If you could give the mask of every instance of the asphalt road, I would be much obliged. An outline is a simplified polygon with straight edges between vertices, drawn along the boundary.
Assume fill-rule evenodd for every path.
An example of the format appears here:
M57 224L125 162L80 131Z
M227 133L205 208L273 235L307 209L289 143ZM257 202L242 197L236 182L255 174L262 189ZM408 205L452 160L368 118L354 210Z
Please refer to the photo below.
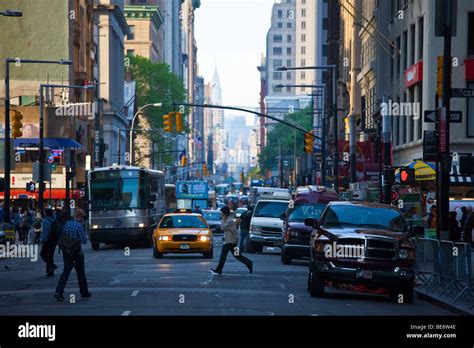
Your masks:
M303 315L307 316L346 315L447 315L454 314L430 303L415 299L413 304L399 304L390 302L387 296L358 293L330 289L326 298L311 298L306 290L308 262L302 261L287 267L280 262L279 249L265 249L264 253L245 255L254 261L254 274L249 274L247 268L229 254L223 275L213 277L208 270L216 266L222 243L220 236L215 238L214 260L205 260L199 255L165 255L165 259L157 260L153 258L151 248L131 248L128 256L121 247L113 246L102 247L101 251L92 251L89 244L84 248L87 275L92 298L81 301L76 274L73 270L65 292L66 302L57 302L53 296L60 272L56 272L54 278L45 277L44 263L40 260L32 262L28 259L0 259L0 315L100 315L123 316L132 315L216 315L220 316L237 315ZM56 253L55 259L60 271L63 265L61 256ZM71 295L75 295L77 301L71 301Z

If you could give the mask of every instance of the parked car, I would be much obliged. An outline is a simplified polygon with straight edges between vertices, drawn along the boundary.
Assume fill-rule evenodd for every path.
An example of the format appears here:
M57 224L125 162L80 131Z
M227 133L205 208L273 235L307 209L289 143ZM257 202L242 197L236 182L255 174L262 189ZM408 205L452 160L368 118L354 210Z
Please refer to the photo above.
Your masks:
M324 211L320 219L309 218L305 220L305 225L310 226L313 230L310 241L310 261L308 279L308 290L312 297L323 297L325 293L325 287L329 285L337 287L350 285L355 286L358 291L385 291L392 299L410 304L413 300L415 273L414 267L415 257L415 247L410 237L424 234L424 229L420 226L414 226L409 230L407 223L397 208L381 204L361 202L330 202Z
M327 204L332 201L339 201L338 193L332 189L321 186L303 186L296 189L293 200L291 201L283 218L283 242L281 254L281 260L283 264L291 264L292 259L303 258L310 258L309 243L312 228L304 225L305 218L312 218L319 219Z

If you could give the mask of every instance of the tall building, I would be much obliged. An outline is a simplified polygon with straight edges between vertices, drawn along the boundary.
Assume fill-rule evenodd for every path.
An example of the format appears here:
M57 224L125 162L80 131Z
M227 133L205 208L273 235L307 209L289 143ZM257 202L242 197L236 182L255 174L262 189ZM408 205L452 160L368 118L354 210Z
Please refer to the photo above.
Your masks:
M188 92L188 102L191 104L195 104L196 98L196 87L197 65L197 47L195 39L194 26L194 11L200 7L200 0L186 0L182 3L181 10L181 17L183 29L182 33L183 45L182 43L184 59L184 69L183 74L186 88ZM188 163L191 163L195 161L197 148L194 134L189 134L186 144L188 159ZM189 108L187 124L191 127L194 123L194 120L196 112L196 107Z
M182 27L180 17L181 7L184 0L164 0L163 16L164 18L164 25L163 29L164 33L164 61L170 66L170 70L178 76L183 77L183 65L182 42Z
M159 6L155 5L139 6L125 6L124 11L128 26L129 32L125 41L126 55L138 55L149 59L155 63L164 61L164 43L162 26L164 22L164 18ZM132 5L138 1L131 1ZM154 1L159 4L162 1Z
M32 181L32 164L38 160L40 110L39 105L40 84L85 85L94 82L94 69L96 62L96 50L93 40L93 0L64 1L60 0L44 0L30 1L10 0L7 6L23 12L23 18L6 18L0 21L0 79L5 80L5 58L18 58L15 63L10 64L10 97L11 110L16 110L23 114L23 136L11 140L15 149L15 165L11 172L11 180L10 184L12 205L32 207L33 203L38 197L37 193L26 192L26 183ZM67 162L74 165L76 174L74 181L70 180L71 196L79 202L79 187L84 186L86 181L85 172L86 156L93 153L94 131L96 114L94 109L89 113L75 113L65 117L55 111L61 110L61 105L71 103L86 102L95 109L95 92L69 88L56 88L50 93L46 93L44 115L44 144L47 158L51 158L56 166L52 173L51 190L46 190L43 198L54 206L64 206L66 195L66 181L65 170ZM47 60L72 60L72 65L25 63L20 59ZM4 105L5 85L0 83L0 93L4 102L0 107L0 114L4 115ZM4 118L0 117L0 136L4 137ZM0 156L3 162L4 152Z
M94 10L98 27L99 42L100 90L101 110L103 114L103 136L106 147L103 156L103 165L108 166L118 162L118 157L127 151L126 147L128 135L126 130L129 128L129 122L125 115L124 100L124 78L125 74L124 63L125 36L129 33L123 10L124 6L123 1L117 0L97 0Z

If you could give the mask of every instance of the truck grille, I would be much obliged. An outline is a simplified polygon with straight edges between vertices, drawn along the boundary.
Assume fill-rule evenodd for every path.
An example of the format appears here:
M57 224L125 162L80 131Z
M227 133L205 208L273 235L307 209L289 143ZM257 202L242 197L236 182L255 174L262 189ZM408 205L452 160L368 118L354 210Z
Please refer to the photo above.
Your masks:
M365 239L359 238L342 238L337 241L337 245L345 245L364 246L364 254L366 258L377 259L392 260L396 258L397 252L396 254L397 249L396 244L394 240L386 239L381 239L369 238Z
M282 229L280 228L265 227L261 227L262 234L273 235L277 235L275 234L281 235L282 233Z
M190 242L198 240L196 235L174 235L173 237L173 241L185 241Z

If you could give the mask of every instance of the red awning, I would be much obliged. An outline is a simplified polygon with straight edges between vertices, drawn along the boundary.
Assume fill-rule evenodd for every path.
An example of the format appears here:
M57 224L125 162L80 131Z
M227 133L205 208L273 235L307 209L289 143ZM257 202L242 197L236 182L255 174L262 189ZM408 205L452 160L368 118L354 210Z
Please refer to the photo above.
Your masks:
M11 193L10 198L14 200L19 199L29 199L38 200L38 192L31 193L26 191L25 189L11 189ZM66 199L66 189L51 189L51 199ZM70 191L71 199L81 199L81 190L76 189ZM50 199L50 190L46 189L44 193L44 199ZM4 200L4 192L0 192L0 199Z

